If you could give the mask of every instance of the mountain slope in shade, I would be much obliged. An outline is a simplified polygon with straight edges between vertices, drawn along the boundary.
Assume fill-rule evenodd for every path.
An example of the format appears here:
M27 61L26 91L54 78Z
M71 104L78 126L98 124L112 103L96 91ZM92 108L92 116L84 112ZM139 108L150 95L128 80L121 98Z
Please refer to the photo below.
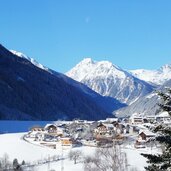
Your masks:
M89 87L100 94L104 96L108 96L114 98L115 98L123 103L131 104L132 103L147 94L153 91L153 86L149 84L137 78L136 78L129 73L107 61L96 62L89 58L86 58L78 64L72 69L68 72L65 74L68 76L87 85Z
M158 85L162 85L163 84L167 81L171 79L171 65L167 64L163 66L160 69L156 70L146 70L142 69L134 70L129 71L136 77L143 80L148 82L151 83Z
M63 74L57 72L46 67L39 63L35 60L20 52L19 52L12 50L11 51L12 53L21 58L23 58L29 60L31 63L39 68L44 70L56 76L66 82L66 84L70 84L70 85L75 87L81 91L85 92L84 93L89 95L95 102L97 104L105 110L103 111L107 111L108 113L112 113L113 111L123 107L127 106L126 104L122 103L115 99L107 96L102 96L97 93L91 89L87 87L87 86L80 82L78 82Z
M107 111L95 101L96 98L101 99L104 103L103 97L89 89L84 87L79 83L63 75L64 74L57 73L41 66L37 67L38 63L33 65L31 61L26 58L16 56L15 54L9 51L0 45L0 109L0 119L7 119L30 120L45 120L68 119L78 118L82 119L95 120L105 118L111 115Z
M24 54L20 52L14 50L10 50L10 52L11 52L15 55L21 58L27 59L28 60L34 65L41 69L48 71L49 71L49 69L36 61L35 59L31 58Z
M121 109L113 112L119 117L131 116L132 114L136 113L143 116L150 115L157 115L161 110L158 104L161 103L160 99L157 94L156 91L153 91L153 92L141 98L134 103L127 107ZM171 87L171 80L165 82L165 84L161 86L156 90L158 91L165 91L165 88L169 87L170 89Z

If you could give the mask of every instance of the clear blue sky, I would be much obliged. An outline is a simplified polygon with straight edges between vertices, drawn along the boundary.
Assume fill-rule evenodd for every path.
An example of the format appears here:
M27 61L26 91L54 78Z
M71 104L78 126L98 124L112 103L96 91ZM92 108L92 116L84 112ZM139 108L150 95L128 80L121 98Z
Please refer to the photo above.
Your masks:
M84 0L0 0L0 43L8 48L23 52L27 55L34 58L39 62L48 67L60 72L66 72L87 56L95 60L108 60L125 69L135 69L139 68L152 69L156 69L167 63L171 63L171 0Z

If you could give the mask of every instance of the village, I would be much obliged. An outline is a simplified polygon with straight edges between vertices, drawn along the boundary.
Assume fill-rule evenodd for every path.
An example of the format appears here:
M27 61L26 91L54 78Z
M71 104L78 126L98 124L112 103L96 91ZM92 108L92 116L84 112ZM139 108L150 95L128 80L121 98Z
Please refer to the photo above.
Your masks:
M47 124L45 127L35 126L32 127L27 134L24 135L23 139L29 143L30 143L51 148L56 149L62 146L69 148L82 146L99 147L109 147L115 144L123 145L121 144L127 145L127 144L131 145L135 148L142 148L151 147L155 145L157 148L157 142L154 141L156 134L152 131L154 127L162 123L169 124L171 121L169 116L167 112L163 112L156 116L150 116L142 117L134 113L130 118L108 118L105 120L93 121L89 121L76 119L72 121L59 121Z

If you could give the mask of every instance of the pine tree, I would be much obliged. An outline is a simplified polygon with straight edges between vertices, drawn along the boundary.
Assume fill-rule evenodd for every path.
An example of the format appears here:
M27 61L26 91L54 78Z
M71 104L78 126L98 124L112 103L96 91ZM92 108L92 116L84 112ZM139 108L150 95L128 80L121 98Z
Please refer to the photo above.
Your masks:
M25 165L26 164L24 160L23 160L21 164L21 165Z
M165 124L163 123L159 125L154 129L154 132L156 132L158 136L156 137L156 141L158 141L162 146L163 144L164 148L162 154L141 154L148 159L149 166L144 168L148 171L171 171L171 125ZM158 94L158 95L162 101L159 105L162 111L167 111L171 118L171 88L167 88L166 90L161 92L157 92Z
M22 169L19 163L18 164L18 160L15 158L13 161L13 170L16 171L22 171Z
M15 158L13 161L13 167L15 171L17 169L19 164L17 159Z

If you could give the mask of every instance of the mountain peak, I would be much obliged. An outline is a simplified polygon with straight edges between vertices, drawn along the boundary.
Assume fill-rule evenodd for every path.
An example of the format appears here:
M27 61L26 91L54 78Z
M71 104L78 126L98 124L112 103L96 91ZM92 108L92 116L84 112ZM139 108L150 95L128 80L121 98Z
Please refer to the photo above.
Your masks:
M167 64L163 66L159 69L164 72L168 72L171 71L171 64Z
M74 79L75 80L80 81L86 78L100 77L102 78L107 76L109 77L111 76L117 78L125 78L127 74L126 71L125 71L118 67L112 64L111 62L107 61L94 61L90 58L85 58L73 68L68 72L67 71L66 75Z
M170 80L171 78L171 64L165 64L167 65L163 65L160 69L156 70L146 70L142 69L134 70L130 71L134 76L145 81L158 85L161 85L165 83L163 82Z
M113 69L123 71L121 68L115 65L111 62L106 60L100 61L95 61L91 59L93 58L84 58L81 62L76 65L78 68L78 66L81 67L79 66L83 67L88 65L92 67L101 68L106 69L104 68L108 69L112 69L111 70Z
M93 63L95 62L90 58L88 57L89 58L84 58L80 63L84 64Z

